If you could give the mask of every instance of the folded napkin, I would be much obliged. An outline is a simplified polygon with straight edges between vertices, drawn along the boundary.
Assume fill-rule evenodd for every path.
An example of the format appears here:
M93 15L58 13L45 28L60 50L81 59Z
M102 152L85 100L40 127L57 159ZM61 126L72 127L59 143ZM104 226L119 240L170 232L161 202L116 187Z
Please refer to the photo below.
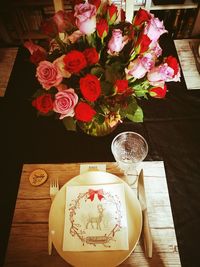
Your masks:
M116 250L129 250L126 208L124 186L121 182L118 184L90 185L76 186L67 186L66 189L65 216L64 226L63 249L65 251L93 251Z

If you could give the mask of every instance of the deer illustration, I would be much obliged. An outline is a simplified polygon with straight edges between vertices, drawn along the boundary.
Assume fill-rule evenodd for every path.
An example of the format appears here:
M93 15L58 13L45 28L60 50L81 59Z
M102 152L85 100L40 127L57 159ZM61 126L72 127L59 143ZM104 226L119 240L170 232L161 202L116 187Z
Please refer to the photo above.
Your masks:
M91 226L93 230L94 228L94 224L96 224L96 228L97 230L101 230L101 224L100 226L103 216L103 212L104 210L102 205L101 204L97 205L98 215L99 216L89 216L87 220L86 227L87 230L90 223Z

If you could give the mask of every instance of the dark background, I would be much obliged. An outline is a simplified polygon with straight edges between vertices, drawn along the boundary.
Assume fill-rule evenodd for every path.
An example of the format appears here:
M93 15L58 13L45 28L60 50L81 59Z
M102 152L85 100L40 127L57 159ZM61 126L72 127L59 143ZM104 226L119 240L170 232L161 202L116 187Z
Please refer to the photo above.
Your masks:
M110 148L112 139L121 131L135 131L143 135L149 144L149 152L146 160L163 160L164 162L178 244L183 267L200 267L199 247L200 235L200 90L192 91L186 89L183 75L180 83L168 83L168 93L165 99L160 100L156 99L141 100L140 104L143 108L145 118L143 123L124 122L110 135L103 137L94 137L88 136L81 132L72 132L66 131L62 123L52 117L37 117L35 110L31 107L31 97L39 85L35 78L34 66L30 64L28 51L21 47L18 53L10 79L5 97L0 99L0 138L1 142L0 151L1 156L0 167L0 265L3 264L17 193L21 171L23 163L85 162L90 161L114 161ZM173 41L167 37L160 39L165 54L177 56Z

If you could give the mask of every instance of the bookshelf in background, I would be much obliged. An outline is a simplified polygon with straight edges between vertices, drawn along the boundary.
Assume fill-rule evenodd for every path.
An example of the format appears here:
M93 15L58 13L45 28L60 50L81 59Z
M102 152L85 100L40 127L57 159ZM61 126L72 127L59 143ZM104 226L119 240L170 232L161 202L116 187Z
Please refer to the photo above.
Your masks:
M150 11L153 13L162 20L163 20L165 27L168 31L168 35L169 34L175 39L180 39L191 38L192 36L192 32L196 17L197 13L197 9L195 8L191 8L189 9L176 9L170 10L172 9L166 10L156 10Z
M55 11L54 9L53 0L44 0L38 1L22 0L16 1L12 0L9 4L3 6L0 11L0 45L19 45L23 43L27 39L33 39L38 40L45 39L48 37L42 34L41 35L40 27L43 20L47 19L53 15ZM65 10L71 10L73 0L64 0L64 6Z
M8 1L4 1L8 4L1 6L0 12L0 46L13 45L20 45L27 39L41 40L47 38L40 31L40 25L43 20L48 18L54 14L54 7L53 0L40 0L36 1L32 0L12 0ZM175 4L170 4L162 5L162 3L166 3L166 0L152 0L150 7L151 13L153 13L162 20L170 35L175 39L190 38L193 28L195 29L195 36L200 34L199 30L200 18L198 4L194 2L198 1L196 0L169 0ZM73 0L64 0L64 10L71 10ZM135 1L134 9L137 10L141 7L138 3L144 3L143 7L146 1ZM120 4L122 0L113 0L116 4ZM180 1L185 3L180 5ZM178 1L179 5L175 2ZM158 3L158 6L154 2Z

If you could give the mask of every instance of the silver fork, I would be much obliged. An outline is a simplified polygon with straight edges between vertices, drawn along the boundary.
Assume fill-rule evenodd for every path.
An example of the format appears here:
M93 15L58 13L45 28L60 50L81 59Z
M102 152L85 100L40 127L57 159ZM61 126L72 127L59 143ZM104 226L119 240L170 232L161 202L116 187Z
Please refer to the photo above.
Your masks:
M56 179L51 179L50 182L50 193L51 201L53 201L56 195L59 190L59 185L57 177ZM48 238L48 254L51 255L52 251L52 239L50 230L49 229Z
M50 182L50 195L52 202L54 198L59 190L58 178L57 180L57 178L55 179L51 179Z

